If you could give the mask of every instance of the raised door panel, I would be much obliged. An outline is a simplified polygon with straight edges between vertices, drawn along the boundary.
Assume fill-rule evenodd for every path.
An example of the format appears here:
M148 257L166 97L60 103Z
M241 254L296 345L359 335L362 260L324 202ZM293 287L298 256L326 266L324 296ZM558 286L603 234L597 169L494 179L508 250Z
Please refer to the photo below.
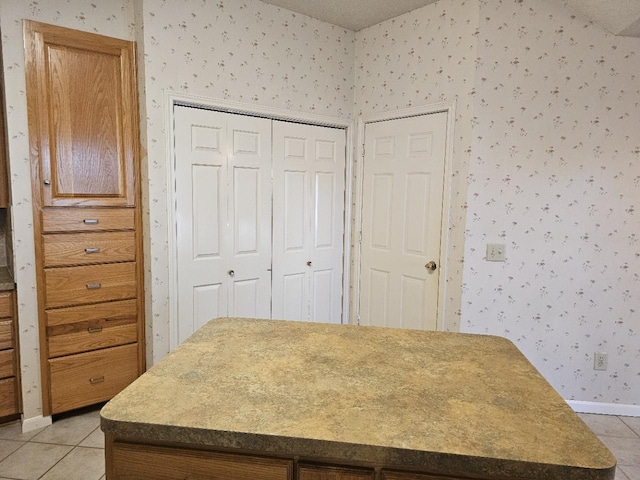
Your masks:
M238 455L188 449L160 447L120 442L114 442L110 456L107 460L107 470L113 473L113 480L172 480L188 478L190 480L293 480L293 462L289 460L267 458L244 455Z
M374 470L350 468L310 465L298 465L297 472L297 480L374 480Z
M30 110L30 128L37 129L37 151L38 174L34 179L35 187L41 192L41 206L99 205L104 206L130 206L135 204L135 182L137 163L137 109L134 43L33 22L26 22L26 65Z

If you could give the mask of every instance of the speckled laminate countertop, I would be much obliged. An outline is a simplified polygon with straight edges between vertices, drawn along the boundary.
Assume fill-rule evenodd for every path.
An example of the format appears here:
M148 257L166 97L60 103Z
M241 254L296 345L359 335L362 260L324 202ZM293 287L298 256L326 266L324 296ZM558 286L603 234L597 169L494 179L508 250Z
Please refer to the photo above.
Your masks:
M534 480L594 480L614 478L615 458L510 341L498 337L364 327L240 319L214 319L106 405L101 412L103 430L123 439L221 447L359 463L490 478L524 478Z
M7 291L15 289L15 283L13 278L7 266L0 266L0 291Z

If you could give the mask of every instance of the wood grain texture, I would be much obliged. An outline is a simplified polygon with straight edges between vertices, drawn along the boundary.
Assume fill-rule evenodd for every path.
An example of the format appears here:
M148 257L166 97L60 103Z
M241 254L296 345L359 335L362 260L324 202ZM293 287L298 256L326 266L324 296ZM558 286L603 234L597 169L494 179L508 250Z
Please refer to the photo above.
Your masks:
M52 308L135 298L137 293L135 272L136 268L135 261L126 263L54 268L45 270L46 296L46 309ZM89 288L94 285L99 285L99 288Z
M299 464L297 467L297 471L296 480L374 480L374 471L365 469L355 469L343 467L311 465L307 465Z
M260 457L219 453L207 451L151 446L136 444L115 442L112 446L112 463L107 455L107 470L114 473L108 480L171 480L188 478L192 480L293 480L293 461Z
M14 341L14 323L12 319L0 321L0 350L11 348L15 348Z
M50 336L48 340L49 353L49 357L52 358L95 350L137 342L137 326L133 323L131 324L102 327L103 326L92 326L84 328L80 331L61 335Z
M81 265L102 263L135 261L135 232L102 232L104 233L60 234L43 235L45 267L51 267L69 265Z
M13 291L9 291L5 292L0 292L0 318L9 318L13 317L14 308L13 307Z
M136 300L125 300L104 303L100 304L98 309L95 305L86 305L55 309L46 312L45 319L48 335L54 335L68 333L74 330L73 325L86 323L95 326L111 324L122 324L136 322L137 318L137 304ZM71 325L71 331L65 328Z
M51 405L52 413L58 413L108 400L118 393L137 378L137 344L133 344L100 350L93 352L67 356L49 360L51 379Z
M4 379L5 380L0 380L0 417L3 417L19 413L19 410L17 398L17 384L15 377Z
M34 22L25 22L26 52L32 57L27 63L28 93L35 97L33 116L37 119L39 149L37 153L41 181L33 186L41 191L42 206L133 206L136 199L135 181L138 165L138 127L131 122L137 118L137 101L134 69L135 49L131 42Z
M14 357L15 353L15 349L8 349L0 351L0 379L11 377L15 376L15 359Z
M42 209L42 233L67 232L81 232L96 231L119 230L134 230L134 222L135 210L131 208L104 209L92 208L83 208L71 209L68 208L64 209Z

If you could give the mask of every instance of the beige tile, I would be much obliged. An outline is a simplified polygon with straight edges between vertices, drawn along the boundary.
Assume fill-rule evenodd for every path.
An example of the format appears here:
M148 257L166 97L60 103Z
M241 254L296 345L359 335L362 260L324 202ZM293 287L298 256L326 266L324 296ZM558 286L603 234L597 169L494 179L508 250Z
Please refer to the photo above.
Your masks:
M640 480L640 466L621 466L620 469L626 475L626 479L625 477L620 477L624 480L628 479L629 480ZM616 475L616 480L619 480L617 476Z
M41 432L31 439L32 442L61 444L76 446L89 435L100 424L99 415L94 412L81 414L67 417L54 421L52 425L46 428Z
M99 448L104 448L104 435L100 428L98 427L87 437L78 445L82 447Z
M627 425L639 436L640 436L640 417L620 417L621 420Z
M20 442L8 440L0 440L0 461L5 459L7 457L12 453L25 444L24 442Z
M34 480L38 479L68 453L73 448L68 446L32 443L27 443L0 463L0 476L8 477L13 479L26 480Z
M616 468L615 479L616 480L629 480L629 479L620 468Z
M44 430L44 428L42 429L34 430L26 433L22 433L22 427L20 421L16 421L0 426L0 439L6 440L23 441L28 441L36 435Z
M632 430L621 420L616 416L589 414L579 414L580 417L596 435L614 436L623 437L634 437L636 436Z
M105 473L105 464L104 451L99 449L91 448L76 447L66 456L42 477L41 480L99 480Z
M609 448L616 458L620 467L627 466L640 466L640 438L629 438L606 436L600 436L600 438L605 445Z

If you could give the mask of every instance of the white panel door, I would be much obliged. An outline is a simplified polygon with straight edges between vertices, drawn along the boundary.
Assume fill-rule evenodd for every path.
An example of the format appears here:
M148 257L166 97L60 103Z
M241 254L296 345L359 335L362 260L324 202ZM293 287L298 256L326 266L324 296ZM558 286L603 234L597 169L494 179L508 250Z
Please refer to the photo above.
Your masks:
M345 159L345 130L283 122L273 121L273 271L272 294L272 315L273 319L306 320L331 323L340 323L342 318L343 235L344 221Z
M436 328L438 292L438 271L427 268L429 261L439 268L444 182L447 114L440 113L367 124L365 130L365 146L362 225L360 305L360 324L432 330Z
M212 318L228 316L270 318L271 246L271 129L269 120L186 107L175 106L175 157L178 297L178 341L182 342L196 330Z
M271 200L271 121L267 119L229 114L227 126L229 153L228 161L229 209L229 227L230 247L228 268L230 282L229 291L229 316L251 318L271 318L271 223L272 219Z

